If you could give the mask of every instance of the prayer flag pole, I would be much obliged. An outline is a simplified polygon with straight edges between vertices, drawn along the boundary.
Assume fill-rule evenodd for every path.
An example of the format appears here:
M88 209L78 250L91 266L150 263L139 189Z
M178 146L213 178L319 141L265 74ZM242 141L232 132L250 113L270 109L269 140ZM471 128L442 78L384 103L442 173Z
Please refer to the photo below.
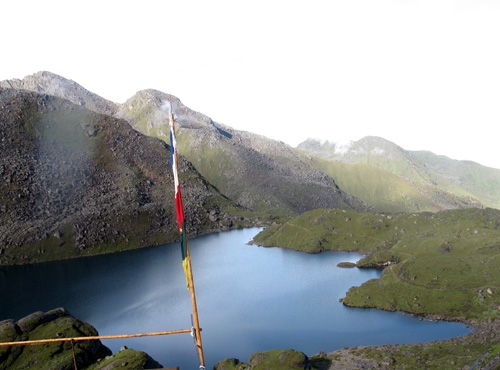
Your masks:
M205 369L205 363L201 335L201 329L199 324L199 320L197 307L192 269L184 216L180 186L178 176L178 165L177 144L175 134L175 126L172 105L169 101L169 114L170 136L171 158L171 163L174 177L175 191L175 201L177 221L181 239L182 263L186 277L187 288L190 292L193 315L193 323L192 334L194 337L200 363L200 369Z

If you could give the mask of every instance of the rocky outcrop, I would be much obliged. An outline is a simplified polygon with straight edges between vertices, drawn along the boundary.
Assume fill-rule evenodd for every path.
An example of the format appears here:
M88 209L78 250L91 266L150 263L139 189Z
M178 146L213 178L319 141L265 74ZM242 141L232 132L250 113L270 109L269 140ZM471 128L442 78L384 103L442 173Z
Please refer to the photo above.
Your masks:
M12 319L0 321L0 342L8 342L70 337L94 336L98 335L97 331L90 325L74 318L63 307L47 312L35 312L17 321ZM71 342L57 342L40 345L0 347L0 369L20 369L24 368L49 369L57 370L74 368ZM79 367L83 367L113 353L98 340L94 341L79 341L74 343L76 361Z
M85 369L91 367L96 370L101 369L111 370L116 368L132 370L159 368L163 366L143 352L124 348L117 354L113 355L111 351L98 340L80 341L73 341L73 347L70 341L55 342L25 346L17 345L0 347L0 370L13 369L62 370L70 370L75 368L75 362L79 369ZM63 308L58 308L47 312L35 312L17 321L11 319L0 321L0 343L20 341L98 336L98 333L94 327L73 317L70 313Z

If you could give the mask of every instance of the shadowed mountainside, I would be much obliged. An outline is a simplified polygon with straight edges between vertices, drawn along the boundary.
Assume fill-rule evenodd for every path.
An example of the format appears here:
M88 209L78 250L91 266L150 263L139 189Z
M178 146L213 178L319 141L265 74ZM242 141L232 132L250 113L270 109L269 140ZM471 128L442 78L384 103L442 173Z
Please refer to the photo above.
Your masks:
M126 121L97 113L63 99L22 90L0 89L0 175L3 180L0 185L0 264L15 264L74 257L154 245L178 240L174 206L173 179L169 162L169 146L157 139L145 136L132 129ZM181 178L190 235L196 235L250 224L240 216L232 216L226 211L241 208L216 191L184 158L180 158Z
M449 209L487 206L500 208L500 170L492 169L469 161L456 161L427 152L410 152L382 138L368 137L347 145L342 145L310 139L299 145L298 151L283 143L247 132L239 131L213 121L208 117L185 106L174 96L153 90L140 91L123 104L112 103L88 91L76 83L49 72L39 72L20 80L0 81L0 87L23 89L59 96L97 112L125 119L137 130L149 136L158 137L168 143L168 126L164 106L166 101L172 102L179 129L178 137L180 150L195 166L200 173L224 194L242 205L257 210L293 214L320 207L331 207L370 211L370 206L378 210L395 212L434 211Z

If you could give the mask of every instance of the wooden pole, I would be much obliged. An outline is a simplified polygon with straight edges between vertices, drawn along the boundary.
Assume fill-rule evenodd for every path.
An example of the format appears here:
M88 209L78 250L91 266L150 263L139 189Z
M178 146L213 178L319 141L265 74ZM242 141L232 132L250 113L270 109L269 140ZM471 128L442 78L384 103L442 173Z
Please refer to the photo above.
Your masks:
M200 362L200 369L205 369L205 362L202 344L201 331L198 314L194 283L192 272L190 253L187 239L187 235L186 238L187 261L188 269L188 275L189 287L191 298L193 314L193 320L195 340Z
M73 357L74 367L75 370L79 370L78 369L76 358L74 346L74 341L72 338L71 341L72 353Z
M177 171L178 171L178 157L176 145L175 130L175 125L173 113L173 108L171 102L169 102L170 107L169 112L169 122L171 133L171 144L172 158L174 166L174 181L176 188L176 192L179 190L178 199L176 194L176 209L179 226L183 223L180 231L185 245L186 276L188 287L190 292L193 316L193 325L195 341L200 363L200 369L205 369L205 362L202 344L201 335L195 292L194 281L192 273L192 268L187 233L184 220L184 213L182 203L182 198L180 194L180 189Z

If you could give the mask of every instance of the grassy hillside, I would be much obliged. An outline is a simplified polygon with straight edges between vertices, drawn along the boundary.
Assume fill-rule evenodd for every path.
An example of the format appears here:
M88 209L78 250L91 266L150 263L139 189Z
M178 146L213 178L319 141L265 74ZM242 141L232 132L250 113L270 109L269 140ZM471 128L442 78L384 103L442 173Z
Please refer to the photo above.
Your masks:
M432 172L432 178L436 185L451 192L464 196L478 199L484 204L490 207L500 209L500 169L490 168L471 161L463 161L453 160L443 156L439 156L427 151L413 152L414 156Z
M358 267L385 267L381 278L368 281L359 287L350 288L344 300L345 305L360 307L373 307L393 311L397 310L418 314L429 314L452 319L473 319L500 318L500 276L498 272L500 264L500 211L492 209L465 209L439 212L435 214L428 213L396 214L366 214L337 210L317 210L305 213L281 225L268 227L253 239L258 245L286 247L312 253L329 250L357 251L367 255L358 263Z
M353 164L326 160L318 158L311 159L315 165L333 178L340 188L358 198L363 200L373 206L376 210L386 212L419 212L426 211L433 212L451 208L471 207L470 197L464 194L460 197L452 192L444 190L437 186L427 183L416 183L388 171L367 163L357 163Z

